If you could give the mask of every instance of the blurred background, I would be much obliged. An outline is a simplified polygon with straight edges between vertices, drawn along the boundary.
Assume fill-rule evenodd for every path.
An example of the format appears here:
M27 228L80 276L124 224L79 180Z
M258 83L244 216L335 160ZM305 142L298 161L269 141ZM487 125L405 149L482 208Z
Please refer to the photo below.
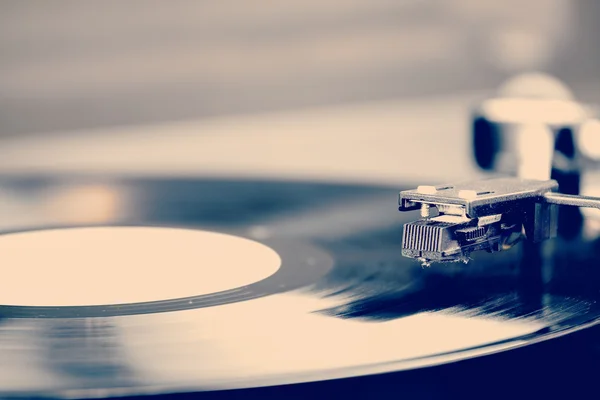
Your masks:
M116 0L94 1L70 0L1 0L0 8L0 171L78 172L82 171L191 174L251 174L379 181L456 179L475 172L469 130L471 106L484 96L489 96L504 80L520 72L540 71L557 76L569 86L580 101L600 102L599 2L594 0L531 0L525 1L435 0L311 0L279 2L270 0Z
M0 4L0 136L179 120L229 114L242 114L367 101L414 97L479 89L493 89L508 76L520 71L541 70L554 74L571 85L580 98L593 98L598 93L600 64L599 28L600 4L594 0L530 0L526 1L432 0L311 0L279 2L270 0L177 0L169 1L123 0L90 1L70 0L2 0Z

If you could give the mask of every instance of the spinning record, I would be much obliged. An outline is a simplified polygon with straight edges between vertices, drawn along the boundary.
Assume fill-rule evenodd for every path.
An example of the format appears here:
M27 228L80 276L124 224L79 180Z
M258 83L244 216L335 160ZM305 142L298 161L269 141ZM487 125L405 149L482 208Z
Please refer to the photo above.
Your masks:
M468 263L434 264L427 268L401 255L402 226L416 216L397 212L397 192L403 187L382 187L301 182L234 180L5 177L0 187L2 281L0 285L0 396L97 397L244 388L318 381L425 367L497 352L549 339L595 324L600 317L599 296L600 272L594 267L600 248L597 242L577 238L565 243L555 240L544 243L542 262L532 262L532 249L522 244L500 254L476 253Z

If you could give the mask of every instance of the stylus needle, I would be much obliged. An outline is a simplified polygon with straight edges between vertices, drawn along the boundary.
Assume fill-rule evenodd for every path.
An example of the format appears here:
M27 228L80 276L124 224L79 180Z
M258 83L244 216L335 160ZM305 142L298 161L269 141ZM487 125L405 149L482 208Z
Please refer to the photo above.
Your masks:
M577 195L571 195L553 192L548 192L543 195L547 203L569 206L600 208L600 197L585 196Z

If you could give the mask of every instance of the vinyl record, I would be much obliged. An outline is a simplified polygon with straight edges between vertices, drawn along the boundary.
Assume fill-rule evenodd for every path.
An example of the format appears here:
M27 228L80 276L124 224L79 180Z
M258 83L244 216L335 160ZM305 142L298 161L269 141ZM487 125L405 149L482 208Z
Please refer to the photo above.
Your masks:
M402 226L419 215L397 212L397 191L405 188L264 180L184 179L130 179L20 176L3 178L0 187L0 256L3 274L0 283L0 396L87 397L122 396L248 388L319 381L427 367L511 349L553 338L595 324L600 316L598 304L600 273L595 266L600 248L594 240L549 241L541 247L542 263L531 260L532 249L521 244L506 252L474 254L470 263L434 264L428 268L401 256Z

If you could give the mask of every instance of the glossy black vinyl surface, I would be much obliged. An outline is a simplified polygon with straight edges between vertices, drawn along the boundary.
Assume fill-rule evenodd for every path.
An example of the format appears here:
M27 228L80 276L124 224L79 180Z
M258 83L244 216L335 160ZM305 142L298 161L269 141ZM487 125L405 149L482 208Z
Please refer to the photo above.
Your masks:
M0 396L84 397L133 396L206 392L205 396L286 397L318 396L333 392L352 397L401 391L412 397L465 397L500 379L503 392L511 385L529 384L533 391L540 376L585 377L600 358L593 329L563 338L559 336L596 324L600 317L600 268L600 241L582 238L553 240L538 247L524 244L499 254L476 253L468 264L433 264L429 269L401 255L402 224L418 217L418 213L397 212L397 188L301 182L193 179L118 179L94 177L4 177L0 184L0 209L19 204L18 212L6 212L2 227L4 234L40 229L85 226L153 226L208 230L249 238L264 243L279 253L283 264L274 276L250 286L234 296L225 293L191 302L188 298L112 307L40 307L0 306ZM88 193L103 193L110 202L110 213L102 203L90 203ZM3 264L4 279L10 279L10 265ZM504 354L490 354L517 348Z

